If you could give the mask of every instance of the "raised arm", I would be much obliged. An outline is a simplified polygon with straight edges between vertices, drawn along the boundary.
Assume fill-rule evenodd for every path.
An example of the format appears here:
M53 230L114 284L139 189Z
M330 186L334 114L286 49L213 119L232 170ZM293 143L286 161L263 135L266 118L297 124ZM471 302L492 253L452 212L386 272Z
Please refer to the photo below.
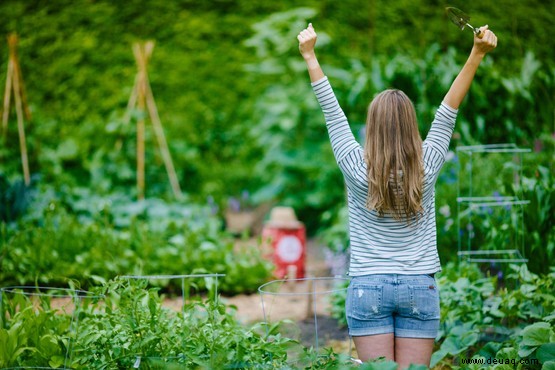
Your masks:
M451 108L458 109L462 101L466 95L469 89L478 67L485 55L496 47L497 43L497 38L493 32L489 30L487 25L480 28L482 39L474 35L474 44L469 57L462 69L452 84L444 99L444 103L451 107Z
M317 36L311 24L309 24L307 28L301 31L297 37L299 44L299 51L305 60L307 65L312 87L323 112L332 148L337 162L340 168L346 175L349 170L349 165L344 163L344 159L354 151L360 149L360 145L356 141L348 123L348 120L340 106L329 82L325 76L319 64L314 51Z
M308 27L300 32L297 38L299 42L299 50L302 56L307 64L308 71L310 76L311 82L315 82L323 78L324 74L320 66L315 53L314 48L316 43L317 37L316 32L315 32L311 23L309 23Z

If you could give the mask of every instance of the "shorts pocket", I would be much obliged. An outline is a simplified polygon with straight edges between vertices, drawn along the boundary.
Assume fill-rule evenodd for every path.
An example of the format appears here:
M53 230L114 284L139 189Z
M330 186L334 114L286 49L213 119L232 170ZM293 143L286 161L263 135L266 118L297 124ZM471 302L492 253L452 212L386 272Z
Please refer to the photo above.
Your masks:
M359 320L367 320L377 318L381 316L383 296L383 286L371 285L362 285L356 284L349 287L346 305L347 316Z
M411 316L417 318L426 320L433 319L440 319L440 314L439 293L436 284L431 284L429 285L425 285L409 286L410 301L411 309Z

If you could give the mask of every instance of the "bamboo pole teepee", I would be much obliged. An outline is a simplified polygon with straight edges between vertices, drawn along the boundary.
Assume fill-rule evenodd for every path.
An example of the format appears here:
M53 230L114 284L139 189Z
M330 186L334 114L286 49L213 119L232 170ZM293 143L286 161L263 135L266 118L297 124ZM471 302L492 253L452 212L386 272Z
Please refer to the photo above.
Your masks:
M27 120L30 120L30 113L27 102L22 76L17 53L18 36L14 32L8 36L9 57L8 62L2 118L2 129L5 140L7 135L8 122L12 92L13 92L19 138L21 157L24 179L26 185L30 185L30 174L28 160L26 141L24 126L24 115Z
M148 41L144 43L134 43L133 50L138 69L133 89L128 104L124 122L128 123L130 119L130 112L136 107L141 113L137 121L137 131L136 135L137 145L137 187L139 199L144 199L145 189L145 116L145 107L148 112L161 153L174 195L179 199L182 198L182 194L164 133L161 121L159 117L157 108L149 82L147 70L148 62L152 54L154 43L153 41Z

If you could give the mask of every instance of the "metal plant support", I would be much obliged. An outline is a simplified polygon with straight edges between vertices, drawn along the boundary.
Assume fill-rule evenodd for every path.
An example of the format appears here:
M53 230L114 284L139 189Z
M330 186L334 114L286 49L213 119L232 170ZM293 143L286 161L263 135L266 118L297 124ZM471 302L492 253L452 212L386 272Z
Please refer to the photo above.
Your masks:
M514 196L494 195L483 196L476 187L475 171L484 170L476 167L475 160L477 156L493 154L513 156L510 162L501 169L497 169L496 176L503 176L502 170L511 170L512 182L516 189L521 189L520 184L522 177L522 160L523 154L531 151L530 149L520 148L513 144L491 144L487 145L461 146L456 149L458 159L457 204L458 246L458 259L478 263L527 263L524 251L524 206L530 202L520 198L521 193ZM485 209L491 212L502 207L509 212L511 217L510 224L514 230L508 228L500 230L505 234L514 233L514 238L506 245L495 245L495 249L485 248L481 245L475 245L474 240L476 236L474 229L473 217L480 216L487 217ZM480 176L489 177L489 173L481 173ZM466 181L464 188L462 183ZM463 172L467 172L466 177Z
M203 274L191 274L169 275L125 275L120 277L124 279L147 280L172 280L177 279L181 280L182 296L182 312L184 313L186 303L189 296L188 292L189 284L185 283L190 279L197 279L201 278L206 279L214 279L214 298L215 302L218 302L218 278L227 276L225 274L213 273L207 273Z
M103 294L97 295L84 290L68 288L30 286L7 286L0 288L0 324L4 324L5 317L4 316L4 299L9 299L10 296L15 296L19 295L29 298L37 298L38 300L65 299L69 300L68 306L71 311L71 319L67 336L67 350L64 357L63 366L57 369L70 369L73 356L74 344L74 339L71 337L76 337L79 330L79 318L82 307L82 301L85 299L101 299L105 298ZM46 367L36 366L32 367L26 366L25 369L49 369L52 367ZM5 369L20 369L24 367L11 367ZM40 310L40 305L37 305L35 309Z
M306 319L313 319L314 327L314 341L313 348L318 352L320 348L318 313L322 308L317 303L323 299L328 299L332 294L347 291L347 283L351 280L346 277L306 277L308 278L286 279L273 280L262 285L258 288L260 296L264 319L266 326L266 334L269 335L269 328L272 322L291 318L290 316L277 318L272 316L272 308L284 305L291 305L293 301L298 300L297 305L306 305ZM280 297L285 298L284 301L279 300ZM351 352L351 348L349 348L349 355Z

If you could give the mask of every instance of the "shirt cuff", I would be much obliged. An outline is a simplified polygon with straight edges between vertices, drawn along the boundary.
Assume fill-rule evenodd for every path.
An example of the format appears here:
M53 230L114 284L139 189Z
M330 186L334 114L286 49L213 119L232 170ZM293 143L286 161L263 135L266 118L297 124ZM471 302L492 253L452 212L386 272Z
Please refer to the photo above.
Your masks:
M311 85L314 87L328 80L326 75L320 79L314 82L311 82Z
M457 115L458 111L458 109L453 108L448 105L448 104L443 101L441 104L441 106L445 107L448 112L454 115Z

